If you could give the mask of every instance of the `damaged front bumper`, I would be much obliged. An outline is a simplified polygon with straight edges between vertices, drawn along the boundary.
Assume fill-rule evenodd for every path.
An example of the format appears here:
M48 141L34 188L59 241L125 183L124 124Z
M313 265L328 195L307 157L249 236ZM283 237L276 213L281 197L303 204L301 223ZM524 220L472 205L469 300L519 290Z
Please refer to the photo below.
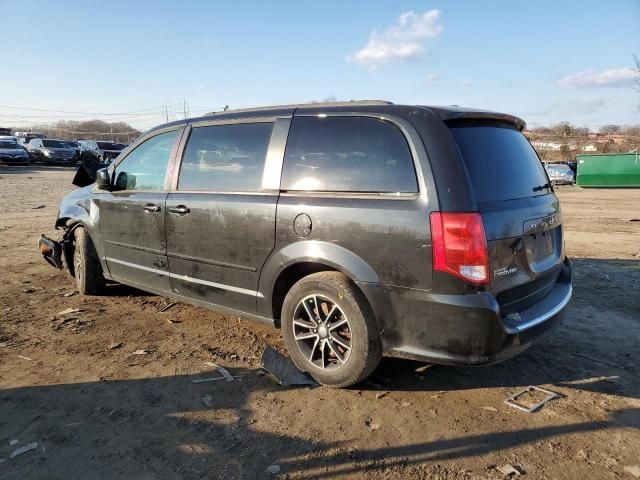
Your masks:
M47 237L43 234L40 238L38 242L38 247L40 252L43 256L46 261L53 266L59 269L63 269L62 258L63 250L63 246L61 242L53 240Z
M50 238L42 234L38 241L38 249L48 263L58 269L64 269L65 263L71 274L73 274L72 260L73 252L73 246L72 242L73 236L73 232L80 224L76 224L72 226L65 228L65 231L57 241Z

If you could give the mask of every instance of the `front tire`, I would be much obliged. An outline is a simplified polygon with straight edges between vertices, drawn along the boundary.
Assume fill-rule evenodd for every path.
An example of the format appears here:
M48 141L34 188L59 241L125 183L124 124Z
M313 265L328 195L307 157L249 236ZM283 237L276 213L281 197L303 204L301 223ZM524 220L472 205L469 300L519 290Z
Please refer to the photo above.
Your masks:
M284 299L281 316L281 326L285 343L293 361L300 370L307 372L320 384L336 388L348 387L361 381L373 372L378 365L382 356L382 347L379 333L373 313L365 297L353 282L345 275L339 272L319 272L303 278L292 287Z
M79 227L74 230L75 243L75 247L73 259L76 283L79 293L87 295L99 295L103 293L106 287L106 281L104 277L102 268L96 251L93 242L84 228Z

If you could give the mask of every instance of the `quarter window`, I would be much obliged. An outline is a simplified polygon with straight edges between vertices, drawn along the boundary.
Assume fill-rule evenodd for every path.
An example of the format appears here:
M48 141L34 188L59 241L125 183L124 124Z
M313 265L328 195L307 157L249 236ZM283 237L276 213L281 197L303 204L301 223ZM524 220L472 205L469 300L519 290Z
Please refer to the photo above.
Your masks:
M282 190L322 191L331 192L417 192L417 182L411 154L406 139L399 129L387 121L365 117L298 117L293 120L286 148L281 186Z
M178 183L178 190L199 190L221 192L243 192L260 191L267 151L274 123L254 123L252 124L241 124L194 127L191 132L182 161Z
M135 148L116 168L116 178L114 190L163 190L167 166L173 146L179 131L171 131L151 137Z

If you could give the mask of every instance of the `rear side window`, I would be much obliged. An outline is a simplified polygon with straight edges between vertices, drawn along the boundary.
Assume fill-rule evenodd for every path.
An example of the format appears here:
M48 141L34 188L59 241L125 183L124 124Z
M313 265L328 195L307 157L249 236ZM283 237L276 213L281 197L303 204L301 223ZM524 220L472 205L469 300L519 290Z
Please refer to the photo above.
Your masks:
M322 191L331 192L417 192L417 182L411 154L405 137L398 128L386 121L365 117L295 117L289 133L285 155L281 185L282 190Z
M550 190L542 187L548 182L544 169L533 148L524 136L514 126L462 126L450 128L455 138L464 160L478 201L500 201L548 194Z
M178 183L178 190L200 190L220 192L248 192L261 190L262 180L266 156L274 123L255 123L253 124L243 124L197 127L192 129L183 158Z

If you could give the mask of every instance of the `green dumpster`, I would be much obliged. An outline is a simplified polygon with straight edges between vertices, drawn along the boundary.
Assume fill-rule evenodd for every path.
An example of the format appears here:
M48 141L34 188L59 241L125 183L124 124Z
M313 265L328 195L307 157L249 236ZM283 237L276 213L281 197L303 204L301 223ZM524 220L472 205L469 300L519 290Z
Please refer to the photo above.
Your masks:
M577 185L583 187L622 187L626 188L635 187L640 187L640 159L638 154L634 153L623 154L615 153L610 154L598 154L576 155L577 169Z

